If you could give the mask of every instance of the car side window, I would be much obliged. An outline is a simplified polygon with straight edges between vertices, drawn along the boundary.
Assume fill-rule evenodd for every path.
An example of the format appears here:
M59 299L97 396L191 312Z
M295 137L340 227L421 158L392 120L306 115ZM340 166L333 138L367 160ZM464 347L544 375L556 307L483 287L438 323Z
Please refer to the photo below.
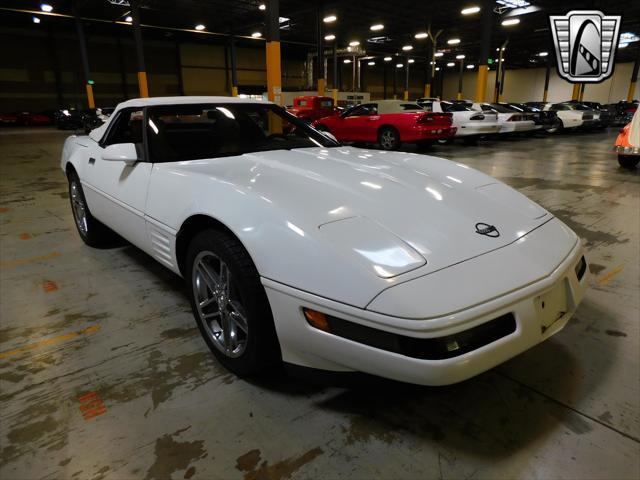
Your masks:
M550 107L551 112L552 111L565 111L570 109L565 105L559 104L555 104Z
M433 103L431 102L427 102L429 103L424 103L421 105L423 109L429 112L432 112L433 110Z
M361 105L355 108L346 115L346 117L351 117L364 116L371 115L369 105Z
M114 119L115 123L113 127L110 131L104 143L104 146L115 144L130 143L134 143L140 154L142 150L143 138L142 127L144 115L142 110L131 109L129 110L124 110L118 114L118 117Z

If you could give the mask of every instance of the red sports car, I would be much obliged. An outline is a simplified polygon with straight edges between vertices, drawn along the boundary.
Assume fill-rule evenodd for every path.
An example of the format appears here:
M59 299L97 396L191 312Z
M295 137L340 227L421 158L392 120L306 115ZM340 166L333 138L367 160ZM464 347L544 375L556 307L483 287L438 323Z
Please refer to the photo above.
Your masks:
M47 126L53 124L53 119L49 116L44 114L28 112L18 112L17 115L17 124L25 126Z
M441 113L427 112L415 103L398 100L379 100L355 106L341 113L315 121L312 125L319 130L327 131L334 135L339 141L356 142L377 142L384 150L395 150L403 143L429 143L434 140L451 138L455 133L457 128L452 127L452 113Z
M310 123L315 120L335 114L337 110L331 97L319 96L299 96L294 99L293 107L288 109L289 112L301 119Z

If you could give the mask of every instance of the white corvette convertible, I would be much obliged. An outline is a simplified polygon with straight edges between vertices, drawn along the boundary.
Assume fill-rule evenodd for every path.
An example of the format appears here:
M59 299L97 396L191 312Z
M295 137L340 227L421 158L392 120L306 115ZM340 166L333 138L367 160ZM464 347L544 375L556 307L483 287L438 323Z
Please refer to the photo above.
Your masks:
M65 142L61 165L68 179L72 210L79 234L88 245L99 245L115 231L187 281L194 315L207 344L222 364L239 375L257 374L281 362L334 371L358 371L417 384L440 385L461 381L491 368L541 342L562 329L582 299L589 278L581 241L566 225L526 197L490 177L459 163L423 155L344 147L270 103L220 97L179 97L130 100L119 105L107 123L85 136L71 136Z

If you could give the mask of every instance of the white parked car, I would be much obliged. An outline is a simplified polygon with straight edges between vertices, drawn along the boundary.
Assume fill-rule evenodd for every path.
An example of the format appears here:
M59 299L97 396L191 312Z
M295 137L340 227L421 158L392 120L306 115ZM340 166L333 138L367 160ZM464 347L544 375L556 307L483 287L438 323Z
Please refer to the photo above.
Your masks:
M194 316L206 342L221 363L239 375L255 374L282 362L334 371L359 371L418 384L440 385L461 381L493 367L543 341L563 328L583 297L589 279L584 251L577 235L547 211L503 183L461 164L430 156L344 147L271 103L222 97L173 97L130 100L119 105L107 123L85 136L70 136L65 143L60 164L68 179L72 211L80 237L89 245L100 245L113 230L187 281Z
M452 125L457 128L454 138L458 138L462 137L470 140L479 137L499 133L501 129L497 114L492 112L479 112L462 103L456 102L440 101L436 99L419 99L417 103L427 111L438 112L447 112L452 114L453 121ZM449 140L444 140L439 143L447 143Z
M496 113L498 117L497 119L500 124L500 133L506 133L529 132L540 129L540 127L536 125L534 121L528 118L526 114L518 111L514 108L495 103L474 103L470 106L473 110L480 111L484 113L491 112Z
M545 102L528 102L527 105L534 105L544 111L552 111L557 113L556 125L546 129L547 133L556 133L565 129L572 129L580 127L590 128L595 127L599 124L599 113L581 104L565 102L557 103Z

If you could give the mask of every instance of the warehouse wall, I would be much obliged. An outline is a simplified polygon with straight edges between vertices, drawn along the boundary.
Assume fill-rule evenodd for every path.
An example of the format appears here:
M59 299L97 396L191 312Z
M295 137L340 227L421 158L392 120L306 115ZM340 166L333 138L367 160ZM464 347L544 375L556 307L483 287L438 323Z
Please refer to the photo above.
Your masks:
M545 68L506 70L503 94L503 100L518 102L542 100L545 76ZM634 63L622 63L616 65L613 76L600 84L586 85L583 99L605 103L613 103L626 98ZM548 101L561 101L571 99L573 85L558 76L556 70L552 68L550 78L548 97ZM444 79L443 98L456 98L458 87L458 72L447 72ZM472 99L475 95L477 71L463 73L463 97ZM495 70L490 70L486 94L486 99L492 99L495 86ZM636 88L636 98L640 92Z

